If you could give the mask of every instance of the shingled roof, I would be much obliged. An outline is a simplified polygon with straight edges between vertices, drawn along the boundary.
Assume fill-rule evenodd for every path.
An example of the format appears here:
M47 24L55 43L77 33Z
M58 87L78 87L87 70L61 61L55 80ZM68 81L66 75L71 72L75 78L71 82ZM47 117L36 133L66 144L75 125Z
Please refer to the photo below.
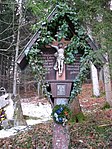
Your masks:
M40 37L41 32L41 28L39 29L38 29L34 35L32 37L26 45L23 50L20 54L17 59L17 63L21 69L22 70L24 70L28 64L28 57L27 59L28 54L32 47L35 43ZM92 40L91 39L90 37L89 39L89 35L87 41L88 44L91 48L92 49L95 51L99 49L99 46ZM47 18L47 22L50 22L52 18L53 18L57 11L57 5L52 11L48 17ZM69 25L70 30L73 32L74 32L74 28L73 30L74 26L70 23L68 23ZM106 60L102 54L100 60L104 62L106 61Z

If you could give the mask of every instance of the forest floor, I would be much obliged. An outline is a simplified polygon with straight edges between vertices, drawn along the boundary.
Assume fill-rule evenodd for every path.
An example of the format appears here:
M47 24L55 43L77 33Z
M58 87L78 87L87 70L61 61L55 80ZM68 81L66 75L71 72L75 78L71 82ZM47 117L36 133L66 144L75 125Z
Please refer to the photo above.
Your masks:
M92 95L92 85L90 84L84 84L82 88L82 91L80 95L79 94L79 99L82 110L85 116L85 121L84 121L80 123L70 123L69 125L70 139L70 144L69 148L72 149L112 149L112 108L107 108L103 109L104 106L106 102L105 103L105 98L104 89L103 85L100 85L101 94L100 97L96 98L96 97ZM53 124L52 120L48 120L50 121L46 122L32 126L26 131L22 132L19 132L17 135L6 138L0 139L0 149L3 149L3 145L5 149L52 149L52 142L53 128ZM42 102L47 102L43 100L42 100ZM31 101L34 102L36 101Z

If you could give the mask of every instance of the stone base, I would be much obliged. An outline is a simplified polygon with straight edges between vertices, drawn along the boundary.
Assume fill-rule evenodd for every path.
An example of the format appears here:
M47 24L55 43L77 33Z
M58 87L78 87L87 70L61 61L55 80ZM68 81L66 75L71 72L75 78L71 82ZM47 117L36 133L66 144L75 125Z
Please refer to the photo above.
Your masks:
M53 136L53 149L68 149L69 143L69 134L68 127L66 126L63 127L62 125L54 123Z

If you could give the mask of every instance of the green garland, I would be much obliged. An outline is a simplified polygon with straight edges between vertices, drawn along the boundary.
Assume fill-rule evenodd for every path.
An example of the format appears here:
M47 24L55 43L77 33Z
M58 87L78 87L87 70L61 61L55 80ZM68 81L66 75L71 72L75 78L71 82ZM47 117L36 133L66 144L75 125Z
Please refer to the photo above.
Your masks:
M67 105L63 105L59 104L61 105L57 105L53 108L52 112L51 116L52 114L53 119L56 123L61 124L64 126L66 125L66 124L69 120L71 116L71 112Z
M45 71L47 70L43 69L43 62L41 53L41 49L38 48L38 44L36 45L34 46L36 47L32 47L32 48L28 55L29 61L29 63L32 69L32 73L34 74L35 78L37 81L38 82L43 82L43 84L45 83L43 81L45 80Z
M29 58L30 60L29 62L32 68L34 75L35 73L35 78L38 78L38 81L44 82L41 84L45 85L45 74L46 70L44 69L43 68L43 61L41 58L41 47L49 44L53 42L52 41L56 40L60 41L63 38L67 39L71 39L71 43L69 44L65 50L65 64L73 64L75 60L75 56L78 52L80 50L84 51L84 53L82 57L80 59L81 66L80 67L80 71L78 75L74 81L73 82L73 88L71 92L70 98L69 98L71 102L79 93L80 93L82 84L88 73L89 63L89 61L93 61L91 54L91 49L86 42L87 38L85 31L81 25L79 24L76 12L70 8L65 4L65 5L60 4L60 5L57 6L57 12L50 22L45 22L43 27L41 27L41 33L40 37L37 42L36 46L32 48L29 54ZM70 31L69 26L66 20L69 19L74 27L75 33L75 35ZM50 92L46 92L48 97L49 95L50 97ZM56 31L57 29L58 31L58 32ZM59 26L58 28L56 27Z

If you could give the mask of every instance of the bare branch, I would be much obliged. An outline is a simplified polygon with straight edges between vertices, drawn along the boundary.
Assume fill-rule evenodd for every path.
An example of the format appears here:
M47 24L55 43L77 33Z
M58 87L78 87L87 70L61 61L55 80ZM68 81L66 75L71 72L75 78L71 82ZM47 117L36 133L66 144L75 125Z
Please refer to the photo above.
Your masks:
M7 31L11 29L10 27L12 24L11 22L10 25L5 29L3 29L5 30L1 32L0 35Z

